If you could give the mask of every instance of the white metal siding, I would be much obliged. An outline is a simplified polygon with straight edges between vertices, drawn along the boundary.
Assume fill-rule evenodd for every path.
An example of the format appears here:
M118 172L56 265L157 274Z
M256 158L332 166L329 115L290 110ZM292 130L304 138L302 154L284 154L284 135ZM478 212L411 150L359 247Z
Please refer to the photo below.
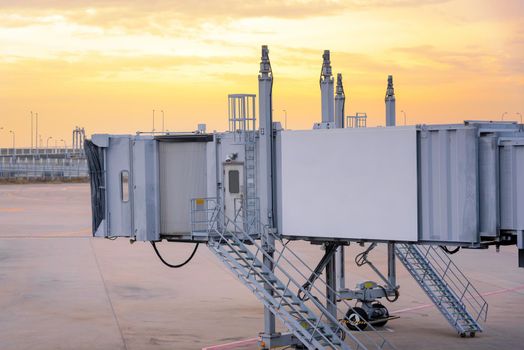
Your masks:
M190 215L190 200L193 198L203 198L207 197L207 190L206 175L207 171L206 142L159 142L159 167L160 189L160 224L161 234L187 234L191 232Z
M281 131L281 184L280 207L281 231L284 235L335 238L417 241L417 166L416 127L395 128L340 129L301 131Z

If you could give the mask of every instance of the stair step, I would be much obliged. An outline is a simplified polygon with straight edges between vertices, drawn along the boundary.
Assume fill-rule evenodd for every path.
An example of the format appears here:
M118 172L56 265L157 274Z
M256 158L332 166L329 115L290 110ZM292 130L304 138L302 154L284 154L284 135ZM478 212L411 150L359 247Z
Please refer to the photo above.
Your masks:
M290 314L301 314L299 315L306 313L307 313L310 311L303 309L296 310L294 309L289 311Z
M464 329L471 331L481 330L476 322L468 311L464 303L458 299L458 295L462 295L466 289L454 286L447 283L444 276L448 270L458 272L458 276L462 276L467 281L466 277L462 275L456 266L452 264L451 260L445 263L446 265L445 269L439 266L440 262L438 248L431 247L425 248L403 244L397 244L396 247L399 259L422 288L430 297L434 303L453 327L460 332Z
M246 260L253 261L254 259L253 257L249 256L245 256L241 257L237 257L234 259L238 261L241 260Z

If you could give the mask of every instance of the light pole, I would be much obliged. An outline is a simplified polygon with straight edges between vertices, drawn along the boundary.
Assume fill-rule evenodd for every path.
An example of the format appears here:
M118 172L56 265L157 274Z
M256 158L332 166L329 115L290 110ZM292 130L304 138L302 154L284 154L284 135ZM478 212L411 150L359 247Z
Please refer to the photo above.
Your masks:
M155 110L153 109L152 119L153 123L152 133L153 132L154 134L155 130Z
M66 141L63 139L58 140L64 143L64 153L66 153L66 147L67 149Z
M501 116L501 120L504 120L504 116L508 113L507 112L503 112Z
M12 140L13 145L12 147L13 149L13 158L16 154L15 143L15 132L11 130L8 132L12 133L13 136L12 137L13 142Z
M51 136L47 138L46 145L46 153L49 153L49 140L53 138L52 136Z
M38 113L36 113L35 120L36 118L35 123L35 133L36 153L38 153Z
M31 154L33 151L33 113L34 112L30 111L31 119Z
M522 125L522 114L520 112L516 112L517 115L520 116L520 122Z
M161 110L162 116L162 132L164 132L164 112L165 111Z
M287 110L283 110L284 114L285 114L285 118L284 129L287 129Z
M404 110L401 110L401 113L403 113L404 119L404 124L406 127L406 114Z

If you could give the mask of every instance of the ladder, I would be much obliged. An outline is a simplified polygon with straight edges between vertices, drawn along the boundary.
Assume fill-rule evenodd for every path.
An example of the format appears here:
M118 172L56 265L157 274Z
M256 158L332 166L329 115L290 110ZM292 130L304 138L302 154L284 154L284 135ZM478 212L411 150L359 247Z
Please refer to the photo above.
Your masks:
M474 336L476 332L482 332L482 328L478 322L487 320L488 304L467 278L453 262L448 255L433 245L424 245L402 244L397 243L394 248L399 259L449 323L462 336Z
M243 211L245 230L248 234L254 234L251 231L259 232L259 228L254 224L259 222L258 213L259 215L259 210L256 186L256 148L255 131L247 131L244 136L245 160L244 164L246 181L245 199L243 205Z
M372 330L365 332L361 330L350 332L345 324L348 320L344 317L339 321L320 300L327 300L317 285L304 289L303 284L312 270L305 272L294 263L283 252L291 253L294 259L304 263L278 236L266 228L262 234L268 235L280 243L273 256L267 253L260 243L248 234L239 234L241 228L237 226L233 231L229 231L228 227L235 225L233 221L224 216L223 211L217 207L212 215L209 227L208 247L213 253L257 298L262 304L271 310L304 346L311 350L320 349L364 350L369 349L396 349L368 323L367 328ZM274 267L273 271L263 264L263 258L269 259ZM318 278L316 284L320 282L324 283L320 288L329 288L322 279ZM341 310L337 309L337 313L344 315ZM302 284L297 280L304 278Z

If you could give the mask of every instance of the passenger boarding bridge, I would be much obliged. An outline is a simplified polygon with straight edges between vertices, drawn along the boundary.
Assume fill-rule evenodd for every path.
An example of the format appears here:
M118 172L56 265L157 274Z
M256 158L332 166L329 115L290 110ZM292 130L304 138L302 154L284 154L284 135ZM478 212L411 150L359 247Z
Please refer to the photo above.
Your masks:
M285 130L272 119L272 97L273 79L268 48L263 45L259 73L258 107L255 94L237 94L228 96L228 131L207 133L203 124L193 133L139 133L135 135L96 134L84 144L90 170L94 237L128 237L133 241L150 241L158 255L169 267L180 267L188 263L200 243L206 245L214 254L265 306L265 322L259 345L264 349L286 345L309 349L380 349L395 348L377 329L396 317L378 300L384 299L393 302L399 298L399 287L396 280L396 261L402 263L457 333L463 336L472 336L481 331L489 309L486 302L450 258L459 248L478 249L517 244L519 251L519 266L524 267L524 127L514 122L469 121L454 125L396 126L394 79L389 75L385 99L386 127L366 128L366 115L346 116L342 74L333 77L329 51L324 51L320 82L322 109L320 121L310 130ZM352 243L368 246L354 259L358 266L368 265L376 272L378 281L364 281L352 289L345 287L344 247ZM163 260L154 243L162 241L196 244L193 253L184 263L172 265ZM294 240L309 241L325 251L317 266L310 267L292 248ZM388 270L380 272L368 255L380 243L388 246ZM275 317L279 318L289 332L280 334L275 328Z

